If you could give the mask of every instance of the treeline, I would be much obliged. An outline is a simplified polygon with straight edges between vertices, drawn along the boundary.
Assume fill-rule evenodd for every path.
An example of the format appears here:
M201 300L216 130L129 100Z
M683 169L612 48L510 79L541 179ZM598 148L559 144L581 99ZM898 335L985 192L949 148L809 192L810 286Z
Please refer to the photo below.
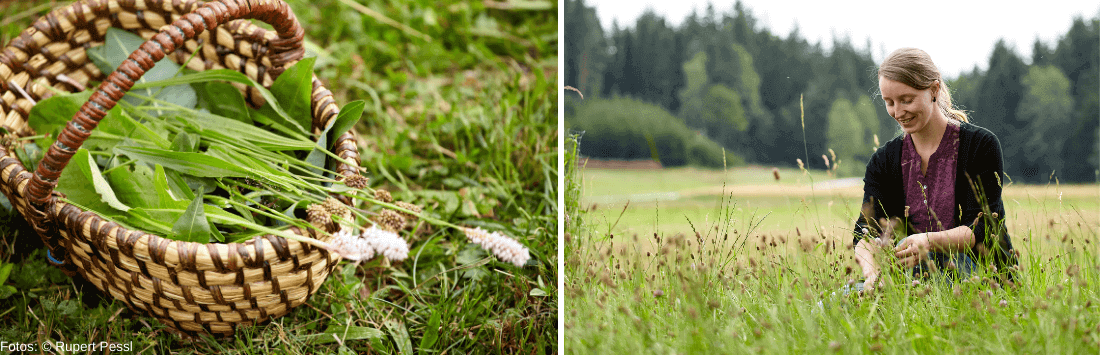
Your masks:
M872 58L870 41L859 47L846 38L835 38L829 50L805 40L796 29L783 39L759 25L749 9L738 2L729 13L718 13L709 5L703 14L694 13L674 27L658 14L645 13L630 26L610 25L607 31L584 0L565 0L565 83L584 92L585 100L567 94L565 119L570 129L586 132L580 146L581 154L604 158L647 158L647 154L685 157L674 161L707 165L708 158L693 159L685 149L699 143L653 144L649 141L630 142L653 132L659 125L643 124L639 117L616 114L644 102L666 111L658 116L677 121L697 133L684 139L702 136L725 148L727 159L757 164L792 166L808 153L810 167L825 168L821 155L837 155L842 174L859 175L877 142L882 143L898 134L896 122L888 115L877 94L876 64ZM1006 172L1015 181L1044 182L1053 174L1063 182L1090 182L1096 180L1100 156L1100 14L1090 19L1078 18L1057 43L1034 42L1032 58L1022 58L1003 41L997 43L984 72L978 69L947 80L957 103L972 114L973 122L995 132L1005 150ZM644 154L609 149L616 146L648 147ZM605 133L594 127L617 127L622 134ZM596 105L618 106L595 113ZM626 96L633 100L602 101Z

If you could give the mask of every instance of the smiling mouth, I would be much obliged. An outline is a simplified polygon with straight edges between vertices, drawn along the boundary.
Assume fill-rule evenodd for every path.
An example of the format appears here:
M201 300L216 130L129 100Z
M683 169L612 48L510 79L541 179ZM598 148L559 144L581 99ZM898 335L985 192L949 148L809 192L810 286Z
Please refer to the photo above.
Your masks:
M901 124L906 124L912 121L916 117L909 117L911 118L903 119L898 119L897 121Z

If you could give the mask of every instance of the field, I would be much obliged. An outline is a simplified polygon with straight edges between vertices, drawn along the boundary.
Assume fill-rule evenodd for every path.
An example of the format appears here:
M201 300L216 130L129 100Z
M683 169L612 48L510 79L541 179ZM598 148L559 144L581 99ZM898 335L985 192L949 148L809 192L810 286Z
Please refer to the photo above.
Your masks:
M1097 353L1100 349L1100 257L1100 186L1051 184L1039 186L1007 185L1004 193L1010 234L1021 256L1015 283L997 278L985 267L959 283L934 280L915 282L896 270L888 270L887 286L867 295L840 291L845 285L862 280L860 269L852 259L850 231L863 193L861 179L838 179L823 171L780 169L778 182L770 167L738 167L723 171L686 168L651 170L567 169L567 219L565 247L565 341L567 353L855 353L870 352L901 353Z
M39 236L9 207L0 206L0 342L17 343L63 342L73 344L108 342L129 344L136 353L178 354L327 353L549 353L557 348L557 192L557 4L551 1L441 3L427 0L370 1L356 0L287 0L306 32L308 55L318 57L315 72L341 105L364 99L367 107L357 129L363 165L372 188L389 190L396 199L424 206L426 212L455 223L504 232L529 248L533 260L522 268L497 260L469 242L459 231L442 228L419 228L409 239L409 260L390 264L377 259L363 263L342 262L309 301L283 317L242 329L230 338L180 338L154 319L133 312L80 279L67 277L46 263ZM0 42L5 43L51 9L67 5L72 1L0 1Z

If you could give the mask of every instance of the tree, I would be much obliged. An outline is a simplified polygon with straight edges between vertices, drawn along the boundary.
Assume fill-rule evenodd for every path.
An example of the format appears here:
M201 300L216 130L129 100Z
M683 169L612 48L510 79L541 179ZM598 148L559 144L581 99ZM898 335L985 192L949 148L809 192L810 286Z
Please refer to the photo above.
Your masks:
M1048 176L1050 172L1061 172L1063 165L1062 148L1072 132L1065 128L1073 125L1073 100L1070 94L1070 82L1056 66L1031 66L1022 81L1024 94L1019 106L1017 116L1021 121L1028 122L1025 131L1018 133L1026 136L1023 140L1022 156L1018 157L1024 172L1023 178L1027 181L1040 181Z
M867 131L862 118L850 101L839 94L832 104L827 115L826 135L828 148L833 150L836 154L836 160L833 164L841 164L837 170L846 175L863 168L854 158L857 154L861 154L869 144L865 144L864 136Z
M1026 73L1027 67L1019 57L1002 40L997 42L990 58L988 71L982 80L977 95L974 115L978 124L990 130L997 135L1001 143L1005 165L1005 173L1014 178L1024 173L1018 161L1022 156L1022 149L1025 138L1026 123L1018 120L1016 114L1023 91L1021 79ZM1038 171L1028 171L1026 175L1033 176L1037 175Z

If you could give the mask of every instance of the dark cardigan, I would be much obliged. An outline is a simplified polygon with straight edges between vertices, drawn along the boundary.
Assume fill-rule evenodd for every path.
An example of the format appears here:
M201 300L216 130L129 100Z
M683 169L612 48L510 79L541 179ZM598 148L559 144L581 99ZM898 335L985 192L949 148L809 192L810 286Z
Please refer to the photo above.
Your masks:
M1004 227L1005 210L1001 199L1003 168L1002 152L997 137L987 129L962 121L960 126L957 165L955 181L955 201L957 208L953 216L956 226L968 225L976 237L972 255L976 255L980 245L988 248L995 264L1002 270L1017 263L1009 235ZM901 162L903 135L889 141L874 153L867 165L864 181L864 192L863 203L865 211L873 209L873 222L882 218L898 217L905 220L905 194L902 177ZM864 237L862 229L874 230L876 235L881 232L876 223L868 223L862 210L855 224L853 246ZM915 231L905 222L907 236ZM983 217L977 218L980 212Z

